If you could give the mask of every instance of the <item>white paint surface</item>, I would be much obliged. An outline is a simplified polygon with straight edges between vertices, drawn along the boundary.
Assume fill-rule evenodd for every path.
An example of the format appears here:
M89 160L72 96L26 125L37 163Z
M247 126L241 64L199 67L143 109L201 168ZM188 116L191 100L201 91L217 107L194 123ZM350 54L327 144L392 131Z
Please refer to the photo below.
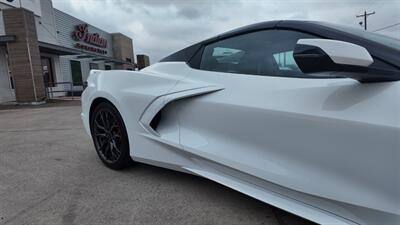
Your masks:
M134 160L196 174L210 179L321 224L355 224L400 224L400 172L399 168L400 154L400 104L393 100L400 98L400 82L362 84L350 79L308 79L245 75L195 70L180 62L156 63L139 72L115 71L92 71L88 81L88 87L82 96L82 117L85 128L89 131L89 110L92 101L99 97L106 98L116 106L124 119L130 143L131 155ZM162 119L156 132L147 124L159 109L164 109Z
M301 39L296 43L299 44L314 46L321 48L335 63L340 64L359 66L367 67L373 63L373 59L367 50L363 47L352 43L335 40L323 39Z

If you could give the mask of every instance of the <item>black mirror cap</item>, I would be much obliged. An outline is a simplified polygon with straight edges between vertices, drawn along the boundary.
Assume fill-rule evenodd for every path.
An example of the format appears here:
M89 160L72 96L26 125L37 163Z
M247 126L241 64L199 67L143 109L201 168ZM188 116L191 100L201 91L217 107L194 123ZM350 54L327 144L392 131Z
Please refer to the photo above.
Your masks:
M362 83L396 81L400 80L400 71L386 70L375 68L359 66L340 64L335 63L329 56L329 55L320 48L315 46L301 44L297 44L294 50L293 54L295 61L303 73L311 75L317 73L327 72L334 76L339 77L345 77L349 78L354 79Z

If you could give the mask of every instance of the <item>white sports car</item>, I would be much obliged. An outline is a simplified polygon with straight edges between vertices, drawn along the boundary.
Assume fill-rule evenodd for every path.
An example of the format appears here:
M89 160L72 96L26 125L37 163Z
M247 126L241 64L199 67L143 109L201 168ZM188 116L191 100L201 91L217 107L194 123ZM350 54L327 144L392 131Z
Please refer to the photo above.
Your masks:
M91 71L87 87L82 96L82 117L85 128L92 138L99 157L111 169L121 169L136 161L202 176L275 206L321 224L400 224L400 41L366 31L318 22L292 21L270 21L243 27L200 42L175 53L155 64L140 71Z

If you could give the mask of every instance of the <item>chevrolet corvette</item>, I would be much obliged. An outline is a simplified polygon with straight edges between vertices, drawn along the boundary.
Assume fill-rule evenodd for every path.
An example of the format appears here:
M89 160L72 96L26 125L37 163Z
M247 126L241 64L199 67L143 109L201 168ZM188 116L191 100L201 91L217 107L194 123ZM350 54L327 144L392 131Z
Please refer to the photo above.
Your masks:
M140 71L108 71L92 70L87 81L87 87L82 95L82 118L85 129L92 139L98 156L105 165L113 169L122 169L136 162L140 162L202 176L262 201L320 224L400 224L400 40L358 29L321 22L301 21L271 21L251 25L230 31L189 46Z

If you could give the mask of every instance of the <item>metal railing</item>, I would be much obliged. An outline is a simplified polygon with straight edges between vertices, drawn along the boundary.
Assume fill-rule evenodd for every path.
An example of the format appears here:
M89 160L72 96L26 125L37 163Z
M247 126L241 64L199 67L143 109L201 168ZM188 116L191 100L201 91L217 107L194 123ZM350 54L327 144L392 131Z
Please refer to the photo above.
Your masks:
M87 86L86 82L84 82L79 84L75 84L72 82L53 82L55 83L50 83L46 84L46 95L48 99L52 99L63 96L71 97L72 101L75 97L80 97L81 94L86 87ZM55 93L65 93L65 95L55 96ZM62 85L64 86L59 86Z

